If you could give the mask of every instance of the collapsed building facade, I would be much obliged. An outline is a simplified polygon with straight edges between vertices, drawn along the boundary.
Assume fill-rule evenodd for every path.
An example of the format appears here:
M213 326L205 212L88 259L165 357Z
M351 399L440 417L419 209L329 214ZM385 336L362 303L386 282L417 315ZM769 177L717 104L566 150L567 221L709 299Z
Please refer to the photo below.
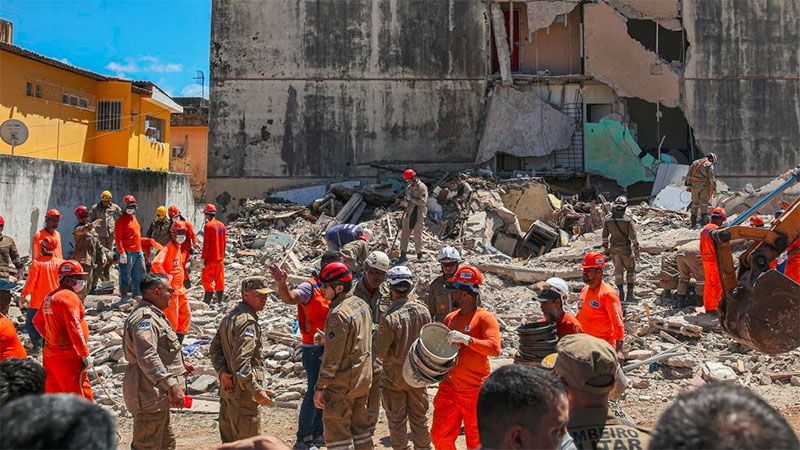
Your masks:
M452 170L479 165L501 171L526 170L541 175L598 175L623 187L653 180L659 161L685 163L706 152L719 155L718 174L732 186L756 185L800 163L800 100L799 3L780 1L625 0L497 1L467 0L317 0L256 2L220 0L213 2L211 56L211 111L209 151L209 195L219 201L262 194L267 189L373 176L382 168L412 166L420 170Z

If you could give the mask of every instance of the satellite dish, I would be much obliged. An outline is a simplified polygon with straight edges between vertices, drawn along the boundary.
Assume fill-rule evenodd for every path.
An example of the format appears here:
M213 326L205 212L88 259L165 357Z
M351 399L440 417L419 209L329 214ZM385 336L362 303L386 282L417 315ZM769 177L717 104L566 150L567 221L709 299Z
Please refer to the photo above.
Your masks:
M22 121L15 119L10 119L3 122L0 126L0 137L3 141L12 146L12 155L14 146L23 144L27 139L29 134L27 126Z

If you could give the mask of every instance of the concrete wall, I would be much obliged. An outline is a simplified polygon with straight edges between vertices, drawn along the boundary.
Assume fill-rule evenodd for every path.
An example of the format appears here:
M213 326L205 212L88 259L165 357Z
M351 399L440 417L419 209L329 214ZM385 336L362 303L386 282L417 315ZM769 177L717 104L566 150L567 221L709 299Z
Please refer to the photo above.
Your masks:
M30 240L35 232L43 226L45 212L52 207L58 209L63 216L59 226L65 255L72 250L72 231L76 223L74 210L80 203L90 206L98 201L100 192L107 189L114 193L114 201L118 203L127 194L135 194L139 207L136 217L145 229L154 216L156 206L176 204L196 226L202 222L202 216L196 215L188 177L184 174L144 171L108 166L66 162L8 155L0 155L0 214L6 218L5 233L14 238L22 255L30 255Z

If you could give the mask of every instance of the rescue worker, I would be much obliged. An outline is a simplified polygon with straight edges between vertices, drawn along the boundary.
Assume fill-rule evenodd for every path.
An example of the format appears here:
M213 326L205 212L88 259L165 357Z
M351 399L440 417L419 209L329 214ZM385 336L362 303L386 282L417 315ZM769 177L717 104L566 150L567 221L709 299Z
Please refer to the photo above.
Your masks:
M162 205L157 208L155 214L155 218L150 224L146 234L146 237L153 239L161 245L166 245L169 241L171 237L170 228L171 230L171 221L167 219L167 211L166 207Z
M702 228L700 235L700 253L702 259L705 283L703 293L703 302L706 313L716 313L722 296L722 288L716 256L716 252L711 234L712 231L722 226L727 219L726 211L722 208L714 208L711 213L711 221Z
M50 236L46 236L39 245L40 254L31 265L27 279L20 296L20 308L26 310L26 329L33 346L31 353L35 355L41 351L43 343L43 337L33 325L33 319L41 307L45 298L59 286L59 268L64 261L60 258L54 256L55 240ZM30 302L25 301L30 295Z
M611 213L605 217L602 234L604 253L612 258L614 266L614 278L621 301L634 302L634 291L636 260L640 255L635 226L629 215L626 215L627 201L626 196L619 196L614 202L614 206ZM627 296L625 292L623 282L627 283Z
M405 261L410 236L413 231L415 244L415 250L418 260L422 260L424 256L422 242L422 237L425 219L427 214L428 188L417 176L413 169L406 169L404 172L404 179L409 183L402 203L405 207L402 224L402 228L400 240L400 262Z
M322 285L317 275L313 276L292 290L288 288L286 281L288 274L272 263L268 268L277 288L278 297L287 305L297 305L297 319L302 339L301 360L307 376L307 389L301 405L298 421L298 428L294 449L305 449L314 446L324 446L325 442L322 418L322 410L316 407L314 401L314 393L320 369L322 356L324 349L324 343L314 338L318 331L324 332L327 319L329 313L330 301L325 296L322 290ZM334 251L328 251L321 256L320 271L329 264L340 260L338 253Z
M324 329L325 349L322 356L320 372L315 388L314 404L323 411L323 418L326 446L328 450L349 449L373 449L373 443L367 418L367 401L372 378L372 362L371 315L369 305L359 298L351 295L353 275L349 268L342 262L333 262L324 267L319 276L322 292L330 302L330 309Z
M580 266L583 270L583 280L586 285L582 290L580 295L579 310L576 317L580 323L584 333L605 340L614 348L620 361L624 360L623 350L624 332L624 327L621 304L618 294L614 288L603 280L603 269L606 264L605 258L601 252L588 252Z
M83 300L96 286L104 263L103 259L105 255L102 249L96 229L100 226L102 219L97 219L93 222L89 222L89 209L83 205L79 205L75 210L75 215L78 222L73 231L73 237L75 245L72 258L81 263L85 270L89 273L87 286L79 295Z
M210 346L209 356L220 380L220 395L219 428L222 442L227 443L260 435L260 418L258 406L270 406L273 402L274 392L263 387L266 378L262 350L261 328L258 322L258 313L264 309L268 294L275 291L268 288L268 280L263 277L249 277L241 282L242 300L223 318Z
M362 228L357 237L353 240L343 245L339 250L343 260L353 272L354 274L359 275L364 271L364 264L369 254L369 241L374 233L368 228Z
M382 317L374 344L375 357L382 368L382 397L387 419L390 436L391 447L396 450L408 448L407 423L410 422L412 441L415 449L431 448L431 437L427 423L428 400L426 388L413 388L406 383L403 377L403 366L412 344L419 336L423 326L431 322L430 312L423 303L413 301L408 298L414 286L414 279L410 269L404 266L397 266L390 269L386 276L390 292L391 304ZM373 380L373 384L377 384L377 380Z
M66 260L58 268L59 287L45 298L40 309L33 319L33 324L45 340L42 362L46 372L45 393L74 393L89 401L93 401L93 394L89 381L87 372L91 369L93 359L89 354L88 344L89 340L89 328L84 318L85 313L82 301L77 294L85 287L87 274L76 260Z
M691 279L695 279L695 292L703 292L705 279L702 259L700 253L700 240L694 240L677 247L676 259L678 274L678 281L676 291L678 307L682 308L695 304L687 298L689 285Z
M456 309L445 317L444 323L450 330L447 339L448 343L460 345L456 362L439 385L438 392L433 402L434 410L431 432L433 445L437 450L446 449L455 449L455 443L463 423L467 448L472 449L478 448L480 442L477 418L477 400L482 382L489 376L491 370L488 358L499 355L501 348L501 336L498 322L490 312L480 306L480 287L483 283L482 273L476 268L470 265L464 265L457 270L449 285L453 305Z
M0 216L0 280L7 280L13 282L23 278L24 265L19 255L15 240L10 236L3 233L5 222L4 216ZM7 314L12 298L10 290L1 289L0 292L0 313ZM12 264L16 269L16 277L12 277Z
M538 283L534 288L533 299L540 302L545 321L555 324L556 332L559 339L567 335L584 332L577 318L565 312L563 308L563 303L569 300L570 294L569 286L564 279L553 277L548 279L543 283Z
M115 222L122 216L123 212L119 205L112 202L112 195L110 191L106 190L101 193L101 197L99 202L92 206L89 219L92 222L102 218L102 221L97 230L101 245L110 251L114 251L114 234Z
M750 226L756 228L762 228L766 225L763 219L760 215L753 215L752 217L751 215L749 222L750 222Z
M17 334L16 328L11 320L4 314L0 312L0 361L13 358L22 359L27 358L28 355Z
M691 227L696 229L699 217L701 225L705 225L708 221L708 211L710 206L710 202L716 190L716 182L714 172L714 165L718 159L714 153L708 153L705 157L695 160L691 165L687 175L686 184L690 189L692 198L689 206L691 217Z
M448 282L453 276L461 263L461 256L457 249L450 246L446 246L439 251L437 256L437 260L440 264L442 273L428 283L426 288L422 291L421 298L428 307L433 321L442 322L447 315L453 310L452 302L447 288Z
M176 333L181 344L190 327L191 315L185 288L183 283L185 256L181 249L181 244L185 241L187 231L185 222L178 221L172 223L171 240L156 256L151 267L154 273L162 273L167 275L172 289L172 297L168 308L163 311L166 318Z
M554 363L550 363L555 373L566 385L570 411L567 428L574 441L575 447L579 449L593 449L597 448L641 450L647 448L650 436L641 429L636 428L635 424L619 417L613 413L609 407L609 397L621 372L614 350L608 343L587 334L575 334L564 337L557 345L557 356Z
M362 225L348 224L346 223L334 225L327 229L325 233L325 237L329 250L338 250L347 244L366 234L364 241L368 241L372 236L372 231Z
M124 354L127 364L123 381L123 399L133 418L133 427L131 449L175 449L176 442L170 419L170 407L182 409L185 405L185 376L195 371L193 365L184 359L177 336L167 321L163 311L168 308L172 295L172 289L165 274L151 273L143 277L140 287L142 297L124 322L123 343Z
M144 257L141 244L141 227L135 215L138 203L133 195L126 195L123 200L125 214L116 221L114 229L115 244L119 255L119 271L120 295L124 298L131 293L135 297L140 297L139 284L145 273Z
M146 272L151 272L152 264L153 261L159 252L163 250L164 246L159 243L151 238L147 238L143 237L141 241L142 245L143 256L145 263Z
M179 221L185 222L187 231L186 235L187 239L181 244L181 249L184 254L184 259L187 263L184 267L184 285L186 289L191 288L189 269L189 265L188 263L191 256L193 254L198 250L198 238L192 223L182 216L179 209L176 205L171 205L168 209L168 214L172 223Z
M55 239L56 247L53 253L57 258L63 258L61 235L57 229L62 215L57 209L49 209L46 214L45 219L45 227L37 231L31 239L32 249L31 254L33 258L40 253L39 245L45 237L49 236Z
M217 210L214 204L205 204L204 211L206 222L204 226L204 236L201 256L204 262L204 266L201 275L201 282L205 291L204 298L205 303L210 304L214 295L219 303L223 302L225 285L224 274L224 261L227 238L226 229L224 224L215 218Z

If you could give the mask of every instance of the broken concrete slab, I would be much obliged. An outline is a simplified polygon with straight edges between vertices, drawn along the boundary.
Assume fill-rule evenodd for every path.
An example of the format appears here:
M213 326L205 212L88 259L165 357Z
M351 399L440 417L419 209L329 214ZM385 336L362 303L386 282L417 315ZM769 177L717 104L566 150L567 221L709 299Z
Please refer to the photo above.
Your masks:
M580 2L579 0L527 0L526 4L528 23L528 31L530 35L537 30L548 27L553 23L557 16L571 12Z
M680 12L680 0L604 0L610 5L619 12L632 19L678 19Z
M520 227L527 230L536 220L547 221L551 221L554 217L554 210L550 200L546 185L539 183L530 183L524 190L518 189L509 189L501 193L500 196L504 204L512 211L516 214Z
M546 280L552 277L558 277L564 279L578 279L582 277L582 270L578 268L571 269L569 268L547 269L522 266L510 264L484 263L477 263L477 267L484 272L494 274L502 278L510 279L514 281L526 283L533 283Z
M681 186L670 185L663 188L656 196L652 205L674 211L685 211L691 200L691 193Z
M536 96L535 92L500 87L496 87L489 101L485 130L480 142L476 163L483 163L494 157L498 153L504 153L520 157L545 156L557 150L569 148L575 131L575 120L556 109Z
M509 40L506 32L504 16L501 8L498 3L492 1L490 8L492 23L492 28L497 54L499 64L502 84L505 88L513 85L513 80L511 70L511 58L508 44Z

